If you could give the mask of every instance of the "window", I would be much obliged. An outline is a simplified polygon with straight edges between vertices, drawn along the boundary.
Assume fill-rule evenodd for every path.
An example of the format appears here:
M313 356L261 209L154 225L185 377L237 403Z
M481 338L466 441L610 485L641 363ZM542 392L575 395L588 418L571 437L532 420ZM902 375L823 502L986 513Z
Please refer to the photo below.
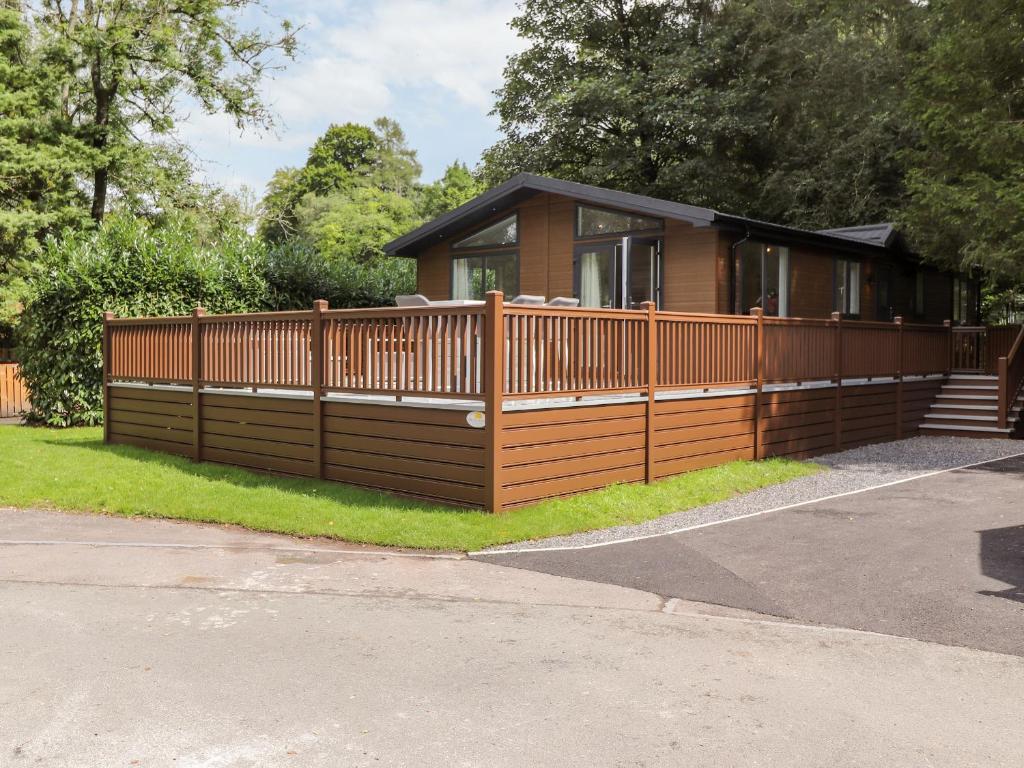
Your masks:
M836 264L834 307L836 311L848 316L856 317L860 315L861 279L861 265L859 261L843 259L837 259Z
M467 237L454 243L451 248L461 249L497 247L515 245L518 241L518 223L516 213L490 225L489 225Z
M582 205L577 205L576 237L581 238L624 233L638 231L660 230L664 227L661 219L623 212Z
M925 314L925 273L918 269L915 279L915 286L914 313L920 316Z
M960 278L953 278L953 321L958 324L965 325L973 321L977 298L976 285L973 281Z
M620 260L621 245L608 243L577 247L574 262L575 293L580 300L580 307L605 308L619 307L618 293L621 281Z
M493 290L501 290L506 296L515 297L519 292L519 263L518 254L514 252L506 252L456 256L452 258L452 287L451 294L453 299L476 300L483 300L487 292Z
M749 314L751 309L761 307L766 316L788 316L789 280L789 248L747 240L736 249L735 276L735 311L739 314Z

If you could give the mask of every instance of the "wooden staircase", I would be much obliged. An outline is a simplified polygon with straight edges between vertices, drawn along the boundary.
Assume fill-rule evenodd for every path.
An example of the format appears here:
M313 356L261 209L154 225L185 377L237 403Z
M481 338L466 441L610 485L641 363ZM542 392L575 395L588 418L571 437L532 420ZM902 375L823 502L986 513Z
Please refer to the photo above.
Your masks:
M953 372L942 388L920 428L922 434L984 438L1011 438L1020 424L1021 411L1024 406L1024 393L1020 396L1008 411L1007 427L1000 428L998 422L998 376L992 375Z

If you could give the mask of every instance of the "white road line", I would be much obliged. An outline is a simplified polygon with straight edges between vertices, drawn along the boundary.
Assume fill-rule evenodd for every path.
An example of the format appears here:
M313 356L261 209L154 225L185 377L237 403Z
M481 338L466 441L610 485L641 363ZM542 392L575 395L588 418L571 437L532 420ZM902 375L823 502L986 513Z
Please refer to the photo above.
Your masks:
M0 546L57 546L64 545L98 547L149 548L156 549L192 549L196 550L215 549L261 552L306 553L322 553L344 555L357 555L379 557L395 557L460 560L465 558L463 554L453 554L379 551L375 550L348 550L324 548L314 548L217 544L162 543L146 542L120 542L77 540L18 540L0 539Z
M846 492L785 505L733 517L683 527L667 531L588 544L569 546L534 548L509 548L477 551L466 553L470 557L505 554L540 553L590 549L666 536L751 518L767 514L893 486L949 472L958 471L1022 456L1024 452L1016 453L963 465L924 473L918 475Z

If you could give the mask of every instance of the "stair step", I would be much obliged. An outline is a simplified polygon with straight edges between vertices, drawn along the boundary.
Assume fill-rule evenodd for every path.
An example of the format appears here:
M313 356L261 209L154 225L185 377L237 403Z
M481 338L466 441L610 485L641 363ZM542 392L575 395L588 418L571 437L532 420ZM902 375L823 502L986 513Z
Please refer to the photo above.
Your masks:
M951 405L945 404L937 404L932 406L929 413L937 416L950 415L974 415L979 416L988 414L997 415L997 410L996 406Z
M985 427L962 425L926 424L921 424L920 429L941 434L948 434L953 435L965 433L970 433L980 436L1003 437L1009 437L1012 432L1012 428Z
M960 383L968 385L975 384L983 385L999 381L997 376L970 376L954 374L948 378L947 383L951 384Z
M931 419L935 421L949 421L955 424L993 424L999 420L994 416L967 416L960 414L925 414L925 419Z
M998 385L978 385L944 384L942 387L942 391L963 390L963 393L997 391L998 389Z

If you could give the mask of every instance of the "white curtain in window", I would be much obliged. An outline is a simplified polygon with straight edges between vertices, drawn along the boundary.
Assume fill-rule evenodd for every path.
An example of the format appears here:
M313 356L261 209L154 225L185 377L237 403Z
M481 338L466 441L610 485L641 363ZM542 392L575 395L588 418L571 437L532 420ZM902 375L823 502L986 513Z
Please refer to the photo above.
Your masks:
M861 288L860 269L861 267L860 262L852 261L849 266L850 271L849 290L849 315L860 315L860 298Z
M778 316L786 318L789 314L789 247L779 247L779 297Z
M601 271L602 263L599 252L581 253L580 270L580 307L601 307Z
M458 258L453 260L452 281L452 299L470 299L474 298L470 294L470 259L466 258Z

